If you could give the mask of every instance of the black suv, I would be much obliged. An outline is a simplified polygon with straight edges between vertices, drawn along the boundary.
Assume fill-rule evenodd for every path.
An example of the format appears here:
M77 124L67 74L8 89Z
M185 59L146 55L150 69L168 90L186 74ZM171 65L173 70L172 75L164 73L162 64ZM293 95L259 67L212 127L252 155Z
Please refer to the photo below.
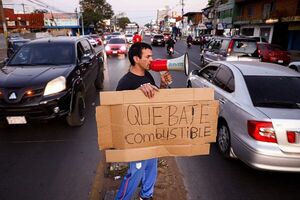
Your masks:
M98 89L102 89L104 77L103 51L96 52L86 38L68 37L55 37L35 40L28 43L21 47L8 61L4 67L0 68L0 121L2 125L13 124L26 124L28 121L50 119L57 117L66 117L67 123L71 126L79 126L83 124L85 120L85 95L89 87L94 85Z
M152 37L154 38L151 38L151 45L161 46L165 47L165 43L164 36L160 34L157 34Z
M200 52L200 62L203 67L206 63L209 63L215 61L259 61L259 58L257 46L257 41L254 39L247 37L237 36L233 36L235 37L213 37L205 46Z

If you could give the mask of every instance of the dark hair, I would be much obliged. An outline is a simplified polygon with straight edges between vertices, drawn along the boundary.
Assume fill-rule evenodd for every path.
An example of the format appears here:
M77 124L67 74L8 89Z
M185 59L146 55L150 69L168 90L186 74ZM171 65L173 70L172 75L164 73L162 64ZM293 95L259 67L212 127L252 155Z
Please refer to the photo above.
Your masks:
M142 56L142 50L144 49L148 49L152 50L152 48L149 44L142 42L136 42L138 43L134 43L130 48L128 54L129 60L132 66L136 65L135 64L135 62L133 58L134 56L138 56L140 59Z

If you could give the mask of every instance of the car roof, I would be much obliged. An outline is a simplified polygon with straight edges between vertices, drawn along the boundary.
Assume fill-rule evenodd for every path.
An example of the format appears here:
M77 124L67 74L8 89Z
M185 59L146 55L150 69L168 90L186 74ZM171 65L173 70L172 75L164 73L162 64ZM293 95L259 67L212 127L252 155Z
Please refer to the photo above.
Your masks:
M243 75L248 76L291 76L300 77L299 73L286 67L277 64L261 62L249 61L224 61L220 61L216 63L226 64L224 65L233 67L237 68Z
M42 38L31 41L30 44L41 43L47 43L51 42L58 43L74 43L79 40L87 37L79 37L75 36L71 37L67 36L63 36L61 37L54 37Z

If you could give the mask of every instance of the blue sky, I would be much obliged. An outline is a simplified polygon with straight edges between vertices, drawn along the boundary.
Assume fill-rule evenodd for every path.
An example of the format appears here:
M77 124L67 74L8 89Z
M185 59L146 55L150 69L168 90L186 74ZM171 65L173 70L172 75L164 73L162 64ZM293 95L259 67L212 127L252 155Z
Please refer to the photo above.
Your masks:
M116 15L124 11L131 21L135 21L141 25L145 24L156 18L157 9L163 8L167 5L174 11L181 13L181 9L180 0L107 0L108 3L111 4ZM26 9L40 8L39 6L31 2L43 2L60 10L67 12L73 12L77 6L78 8L79 0L2 0L4 4L15 4L16 8L20 11L22 11L22 6L16 4L20 4L24 3ZM184 12L199 11L204 8L207 4L207 0L184 0L185 5L184 8ZM4 7L8 7L10 5L4 5Z

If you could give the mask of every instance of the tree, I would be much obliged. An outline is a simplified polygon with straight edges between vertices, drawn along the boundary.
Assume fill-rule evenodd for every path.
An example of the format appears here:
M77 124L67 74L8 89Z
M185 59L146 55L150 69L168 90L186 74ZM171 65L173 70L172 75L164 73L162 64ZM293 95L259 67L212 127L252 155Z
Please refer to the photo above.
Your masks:
M118 23L117 24L120 28L125 29L126 25L126 24L130 23L130 21L128 17L120 17L122 18L118 18L117 21Z
M81 7L82 5L83 14L83 18L85 26L88 26L93 25L97 28L99 27L96 27L104 21L102 20L110 19L114 14L113 9L112 11L112 6L104 0L82 0L80 3Z
M208 4L206 5L210 6L214 6L215 0L208 0Z

